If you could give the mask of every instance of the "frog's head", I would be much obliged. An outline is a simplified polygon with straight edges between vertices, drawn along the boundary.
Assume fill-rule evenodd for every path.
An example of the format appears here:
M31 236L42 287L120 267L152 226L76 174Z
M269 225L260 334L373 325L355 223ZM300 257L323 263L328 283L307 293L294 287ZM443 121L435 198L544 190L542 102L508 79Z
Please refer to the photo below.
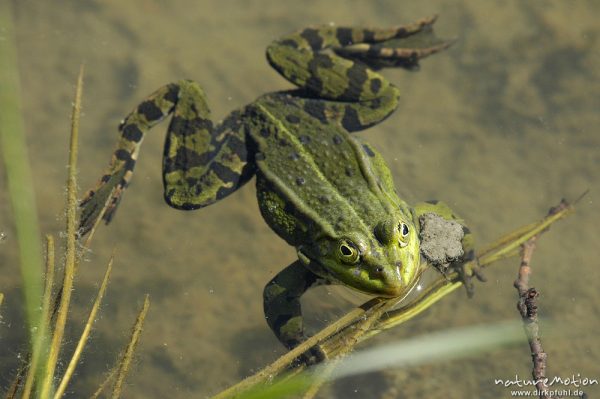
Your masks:
M297 248L300 258L310 267L316 267L317 274L326 275L331 278L360 291L370 294L388 297L394 297L403 295L411 288L419 274L420 255L418 233L412 221L405 218L393 218L377 223L372 231L364 231L356 230L337 237L321 237L313 246Z

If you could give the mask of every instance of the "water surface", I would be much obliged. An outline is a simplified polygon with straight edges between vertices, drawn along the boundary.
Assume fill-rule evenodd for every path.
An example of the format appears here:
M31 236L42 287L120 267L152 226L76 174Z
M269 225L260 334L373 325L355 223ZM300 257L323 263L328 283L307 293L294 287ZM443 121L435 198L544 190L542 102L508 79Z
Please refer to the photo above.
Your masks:
M543 343L549 356L548 375L600 377L600 348L595 332L600 328L598 241L600 218L597 202L600 161L600 47L599 4L592 2L509 2L448 1L412 2L311 1L307 2L167 1L158 0L33 2L14 2L24 113L42 231L57 233L64 225L62 210L70 106L79 63L86 63L80 155L80 189L91 188L108 161L117 137L116 126L128 111L159 86L183 78L193 78L205 88L216 121L265 92L291 87L264 60L264 48L275 37L306 26L322 24L390 26L439 12L438 35L459 38L451 50L424 61L420 72L388 71L384 73L403 93L399 110L385 122L361 134L387 158L399 190L409 202L435 198L446 201L466 219L481 243L541 216L563 197L572 199L590 189L575 215L560 223L542 238L534 258L532 284L541 292L540 305L544 333L561 330ZM295 258L294 251L270 231L259 215L253 183L216 205L196 212L175 211L163 203L160 170L165 125L148 134L133 181L112 225L100 228L78 278L72 317L84 318L113 247L118 253L106 300L70 396L88 396L117 357L146 292L152 301L137 358L126 388L126 397L169 398L208 397L275 359L283 350L266 325L262 312L262 286ZM494 378L529 377L530 358L525 340L521 346L454 361L370 375L335 385L328 394L356 398L403 397L486 398L509 397L509 390L494 385ZM487 271L488 283L477 286L475 298L469 300L459 291L417 319L376 339L383 342L446 328L518 318L513 283L519 263L514 259ZM26 341L20 312L19 275L5 187L2 179L0 221L9 238L0 247L0 289L6 294L0 327L0 386L6 386ZM339 317L349 305L336 293L323 290L310 295L308 312L314 322ZM74 323L69 333L78 334L80 328Z

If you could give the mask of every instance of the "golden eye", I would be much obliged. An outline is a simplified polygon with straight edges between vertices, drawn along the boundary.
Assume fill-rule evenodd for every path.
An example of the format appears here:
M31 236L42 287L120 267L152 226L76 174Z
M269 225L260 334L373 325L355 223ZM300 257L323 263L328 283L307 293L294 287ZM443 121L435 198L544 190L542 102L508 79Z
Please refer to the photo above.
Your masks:
M353 264L357 262L359 258L359 253L356 247L351 241L347 240L342 240L339 245L338 254L341 261L347 264Z
M410 231L408 226L406 223L402 222L398 225L398 228L400 235L399 243L400 247L406 247L408 244L407 239Z

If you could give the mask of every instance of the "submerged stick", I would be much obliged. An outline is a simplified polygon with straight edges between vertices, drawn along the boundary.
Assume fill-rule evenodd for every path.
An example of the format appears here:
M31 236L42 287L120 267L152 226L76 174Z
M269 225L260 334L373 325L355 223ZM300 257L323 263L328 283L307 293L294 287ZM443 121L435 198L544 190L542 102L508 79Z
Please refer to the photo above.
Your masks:
M539 296L539 292L533 287L529 287L529 283L531 272L531 259L536 247L537 238L545 231L541 231L532 237L522 245L522 255L517 277L513 286L517 289L519 297L517 304L517 308L521 316L523 323L523 328L527 337L532 358L532 376L540 398L546 398L551 396L546 381L546 368L547 354L543 349L539 333L537 297ZM569 206L564 200L557 207L553 208L549 211L549 216L562 211Z
M546 374L546 361L547 355L543 350L539 336L539 330L536 299L539 294L536 289L529 287L529 279L531 271L530 264L531 258L535 248L538 236L534 236L523 245L523 251L517 279L515 280L514 285L518 292L519 296L517 307L523 321L523 327L528 340L532 357L533 365L532 375L539 393L539 398L549 397L548 392L549 388L545 382Z

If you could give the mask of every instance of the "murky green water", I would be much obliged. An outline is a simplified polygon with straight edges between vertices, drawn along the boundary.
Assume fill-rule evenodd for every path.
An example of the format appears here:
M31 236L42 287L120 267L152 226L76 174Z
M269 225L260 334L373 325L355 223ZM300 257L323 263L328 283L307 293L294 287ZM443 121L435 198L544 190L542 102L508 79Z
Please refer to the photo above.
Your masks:
M42 230L56 233L63 228L62 206L70 106L79 63L86 65L80 156L80 183L82 190L92 186L107 163L117 137L116 126L131 108L160 85L186 77L196 80L205 88L216 120L263 93L290 87L264 60L264 48L274 38L304 26L333 22L346 25L392 25L439 12L436 28L440 36L459 38L451 50L424 61L420 72L386 71L386 76L403 90L400 109L382 124L362 133L388 160L399 189L411 201L434 198L445 200L466 218L481 243L541 216L562 197L573 198L590 189L575 215L553 228L541 241L534 257L533 285L542 293L540 304L544 333L558 333L544 341L550 375L600 377L600 348L595 331L600 327L598 240L600 217L597 203L600 159L600 3L590 2L479 2L313 1L301 2L181 1L126 1L14 2L24 112ZM213 207L190 213L173 210L163 203L160 170L164 132L160 127L147 136L133 182L112 225L99 230L78 278L73 318L84 318L113 247L117 247L117 258L105 305L72 391L72 397L88 396L121 349L144 295L149 292L152 303L134 369L128 379L126 397L171 398L207 397L263 366L284 351L262 319L262 287L274 274L294 259L294 251L270 231L259 215L252 184ZM509 397L508 389L494 385L494 378L529 377L530 359L525 341L522 346L465 359L370 375L335 385L328 394L355 398L402 397L486 398ZM382 342L449 327L516 319L514 282L518 261L501 263L487 273L488 284L478 286L475 298L468 301L463 292L455 293L420 318L378 338ZM15 244L4 181L0 180L0 229L8 234L0 247L0 290L6 294L0 327L0 386L6 386L24 345ZM313 319L322 320L341 315L345 302L324 290L311 296ZM591 395L600 391L596 386L586 390Z

